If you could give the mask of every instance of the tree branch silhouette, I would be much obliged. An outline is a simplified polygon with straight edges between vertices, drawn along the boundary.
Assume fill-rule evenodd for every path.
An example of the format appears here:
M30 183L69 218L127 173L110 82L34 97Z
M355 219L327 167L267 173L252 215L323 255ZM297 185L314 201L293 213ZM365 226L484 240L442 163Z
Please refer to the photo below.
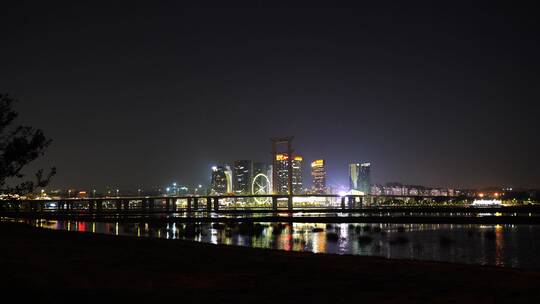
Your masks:
M21 172L27 165L43 155L45 151L52 141L45 136L42 130L27 126L14 126L15 119L18 117L18 113L13 110L12 106L17 100L5 94L0 94L0 191L10 194L25 194L33 192L35 188L47 186L51 179L56 173L56 168L52 167L46 175L42 168L35 172L35 180L22 180L26 176Z

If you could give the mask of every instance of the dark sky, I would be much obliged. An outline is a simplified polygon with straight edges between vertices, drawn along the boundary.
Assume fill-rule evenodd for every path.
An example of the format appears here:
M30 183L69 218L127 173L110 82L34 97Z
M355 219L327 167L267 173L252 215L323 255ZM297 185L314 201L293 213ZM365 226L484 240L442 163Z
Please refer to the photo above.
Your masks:
M453 1L410 2L373 1L356 7L272 7L276 1L250 1L251 7L196 7L185 1L90 1L50 2L3 1L0 5L0 91L19 98L20 122L41 128L54 140L46 155L33 166L57 166L58 172L52 187L147 188L175 181L189 184L208 183L211 165L241 159L270 161L270 136L295 135L294 147L306 160L304 180L309 181L308 163L317 157L327 159L330 184L347 182L347 163L371 161L374 182L398 182L452 187L509 186L540 187L539 103L540 99L540 40L537 10L509 0L500 5L492 1L458 4Z

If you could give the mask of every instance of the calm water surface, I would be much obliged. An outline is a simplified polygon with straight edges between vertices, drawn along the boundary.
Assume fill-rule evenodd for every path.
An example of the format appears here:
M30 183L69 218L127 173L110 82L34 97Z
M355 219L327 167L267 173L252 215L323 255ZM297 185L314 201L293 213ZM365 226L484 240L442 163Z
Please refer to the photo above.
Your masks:
M537 241L540 237L540 225L466 225L444 224L331 224L309 223L264 223L244 224L202 223L198 224L168 223L159 224L143 223L115 223L35 220L24 220L24 222L39 227L60 230L92 232L105 234L190 240L208 243L277 249L288 251L305 251L317 253L346 254L391 258L450 262L533 269L540 269L540 245Z

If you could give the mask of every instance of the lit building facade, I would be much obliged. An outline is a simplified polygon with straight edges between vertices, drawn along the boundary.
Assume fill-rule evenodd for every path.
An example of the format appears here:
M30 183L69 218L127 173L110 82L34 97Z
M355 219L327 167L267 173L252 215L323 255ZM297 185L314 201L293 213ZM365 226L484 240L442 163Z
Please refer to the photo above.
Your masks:
M316 160L311 163L311 169L312 183L313 193L318 194L325 194L326 192L326 175L325 160L321 159L320 160Z
M288 157L287 153L277 153L276 156L275 165L272 173L274 182L272 186L274 193L281 194L288 194L288 180L289 176L288 171ZM300 194L302 191L302 165L303 157L296 155L292 160L292 190L293 194Z
M302 165L303 159L302 157L297 155L293 159L292 165L293 177L292 181L293 187L293 194L301 194L302 192L303 186L302 171Z
M234 189L234 193L238 195L243 195L250 194L250 189L251 183L253 176L253 162L250 160L238 160L234 162L234 181L233 185Z
M266 163L260 162L254 162L253 165L253 176L255 176L259 174L263 174L267 175L268 173L268 166Z
M227 194L233 192L232 177L232 171L228 165L224 165L222 166L216 166L212 167L211 186L211 194L218 195Z
M369 194L371 191L371 178L370 174L371 168L371 163L354 163L349 165L349 180L350 190L359 191L363 192L365 194Z
M450 188L433 188L417 185L404 185L400 183L388 183L385 185L371 185L371 194L378 195L406 196L456 196L460 193L454 189Z

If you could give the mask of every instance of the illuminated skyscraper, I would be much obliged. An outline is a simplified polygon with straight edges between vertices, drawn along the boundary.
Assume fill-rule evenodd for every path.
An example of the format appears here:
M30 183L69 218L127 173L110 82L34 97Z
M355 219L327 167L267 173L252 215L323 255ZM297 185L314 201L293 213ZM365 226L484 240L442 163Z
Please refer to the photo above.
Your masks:
M313 192L317 194L325 194L326 192L326 174L325 161L322 159L318 160L316 160L311 163L311 168L312 184Z
M360 191L364 192L365 194L369 194L371 189L371 181L370 172L371 164L369 163L362 163L360 167L360 175L359 173L360 181Z
M254 162L253 165L253 176L255 176L258 174L263 174L267 175L268 173L268 167L266 163L260 162Z
M234 162L234 194L250 194L250 188L253 175L253 162L250 160L239 160Z
M366 194L370 194L371 184L370 171L371 163L364 163L360 164L356 163L354 164L349 164L349 176L350 190L360 191Z
M211 188L211 194L220 195L225 194L232 193L233 190L232 185L232 171L228 165L221 166L216 166L212 167Z
M269 165L267 171L267 176L269 180L270 185L269 186L269 193L274 193L273 182L273 166L271 165Z
M303 183L302 174L302 165L303 159L302 157L297 155L298 156L295 156L292 163L293 169L293 194L301 194L302 192Z
M288 194L288 157L287 153L278 153L276 155L275 166L272 173L275 182L272 186L275 193L282 194ZM292 161L292 188L293 194L300 194L302 191L302 163L303 159L301 156L295 155Z

